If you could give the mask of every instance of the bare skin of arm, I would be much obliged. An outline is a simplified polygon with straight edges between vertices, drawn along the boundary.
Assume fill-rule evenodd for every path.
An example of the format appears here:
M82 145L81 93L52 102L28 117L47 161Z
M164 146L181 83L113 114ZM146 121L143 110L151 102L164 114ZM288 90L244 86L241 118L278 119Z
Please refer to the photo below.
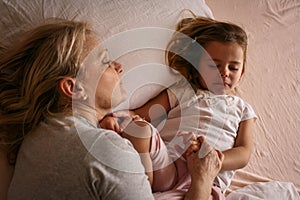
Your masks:
M253 133L254 119L250 119L241 122L239 126L238 135L236 139L234 147L230 149L223 152L225 157L222 167L222 170L233 170L242 168L246 166L250 158L252 152L253 140ZM158 119L163 115L169 112L170 106L167 91L165 90L158 95L152 99L142 106L134 110L129 111L128 115L139 115L147 121L152 123ZM120 128L118 127L118 123L113 123L109 129L115 130L116 132L120 132ZM160 105L164 109L158 109L154 111L153 110L154 105ZM105 124L104 128L107 127Z
M154 176L155 172L157 176L157 174L153 169L153 165L150 153L152 137L152 129L147 122L143 121L140 117L135 117L132 122L130 122L123 132L120 135L124 138L128 139L132 144L136 150L139 154L141 159L141 161L145 169L145 172L148 177L148 179L153 190L155 190L155 187L152 187L154 183L157 186L159 182L158 181L156 176ZM176 168L174 163L171 163L166 166L160 169L159 171L165 171L172 172L176 173ZM191 145L190 150L191 151L195 149L197 150L199 145L198 146L198 142L194 141Z
M132 116L138 115L139 116L149 122L155 126L160 122L162 117L167 117L167 113L169 112L171 108L170 107L168 95L166 90L163 90L162 92L155 97L150 100L142 106L138 108L133 110L119 111L115 112L112 116L107 116L100 121L100 126L103 128L113 130L117 132L117 133L121 133L123 128L125 128L130 121L132 120ZM125 122L122 127L119 122L118 124L118 118L124 118L122 119L126 121ZM122 120L121 124L124 122Z
M246 166L249 161L252 152L253 142L253 133L254 119L250 119L248 120L242 121L239 126L238 132L234 147L231 149L224 151L223 150L224 157L225 156L222 167L222 170L233 170L242 168Z
M153 176L152 161L149 153L150 149L151 132L151 128L145 122L141 121L134 121L129 124L121 135L123 138L127 138L132 144L136 150L140 155L141 161L143 165L145 168L145 172L148 177L151 186L152 186L153 180Z
M146 120L147 121L153 124L153 122L154 122L160 118L160 117L165 115L165 117L170 110L172 108L170 107L168 95L166 90L163 90L162 92L155 97L148 101L147 103L140 107L131 111L133 113L131 114L136 114L140 116ZM156 105L160 106L159 108L155 106ZM157 108L159 109L155 109L155 107Z
M230 149L223 152L225 158L223 162L222 169L220 170L233 170L242 168L246 166L249 161L252 152L253 142L253 133L254 119L251 119L243 121L239 124L238 132L234 147ZM170 106L167 92L168 91L164 90L157 96L149 101L143 106L132 111L132 114L137 114L139 115L149 122L154 121L161 116L169 112ZM161 105L165 109L165 113L161 112L151 113L150 110L156 104Z

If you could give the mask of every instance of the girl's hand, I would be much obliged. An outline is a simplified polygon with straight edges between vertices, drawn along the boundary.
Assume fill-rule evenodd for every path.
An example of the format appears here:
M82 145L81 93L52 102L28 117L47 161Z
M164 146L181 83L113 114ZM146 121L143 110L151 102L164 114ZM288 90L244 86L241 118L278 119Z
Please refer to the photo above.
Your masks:
M108 115L104 117L99 123L101 128L106 129L112 130L118 133L119 134L120 134L124 131L120 128L118 121L118 118L111 115Z
M119 129L122 133L123 131L128 125L131 121L141 119L138 115L132 115L134 114L130 111L117 111L113 113L112 112L111 116L117 118L117 120L119 128Z
M190 155L192 153L198 152L198 153L199 158L202 158L206 156L209 152L213 150L213 149L209 144L209 143L205 141L205 137L203 136L201 136L197 138L196 137L194 134L192 139L191 139L189 148L186 150L185 155L186 156Z
M132 112L128 111L117 111L113 113L104 117L100 122L101 129L102 128L112 130L118 133L118 134L122 134L124 130L130 123L130 122L134 121L143 120L137 115L132 115Z

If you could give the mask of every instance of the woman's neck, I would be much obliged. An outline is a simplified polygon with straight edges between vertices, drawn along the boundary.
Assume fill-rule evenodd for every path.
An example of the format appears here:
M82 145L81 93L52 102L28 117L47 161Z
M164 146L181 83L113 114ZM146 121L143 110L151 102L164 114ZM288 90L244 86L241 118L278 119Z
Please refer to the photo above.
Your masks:
M93 108L93 107L88 105L82 104L78 104L80 105L73 105L73 111L76 111L77 114L85 118L89 121L94 125L97 127L99 126L99 121L103 119L104 117L110 110L106 109Z

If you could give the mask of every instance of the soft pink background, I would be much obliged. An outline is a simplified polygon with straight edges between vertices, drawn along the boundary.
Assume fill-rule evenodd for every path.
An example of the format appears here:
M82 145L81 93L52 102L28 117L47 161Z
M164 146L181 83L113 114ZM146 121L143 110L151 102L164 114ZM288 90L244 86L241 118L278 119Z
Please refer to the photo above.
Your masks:
M206 2L211 9L214 16L217 20L230 21L239 24L247 31L249 38L249 43L248 60L246 74L240 86L240 90L241 96L251 104L255 110L258 116L255 129L255 145L252 158L248 166L238 172L231 188L239 187L255 181L264 181L269 179L273 180L290 182L294 183L299 193L300 189L300 90L300 1L296 0L267 0L269 1L255 0L250 1L242 0L206 0Z

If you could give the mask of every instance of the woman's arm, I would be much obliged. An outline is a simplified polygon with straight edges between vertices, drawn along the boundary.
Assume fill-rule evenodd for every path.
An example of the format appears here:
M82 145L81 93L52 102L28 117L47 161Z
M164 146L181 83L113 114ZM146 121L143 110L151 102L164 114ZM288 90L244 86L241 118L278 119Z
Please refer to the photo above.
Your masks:
M240 122L237 136L234 147L231 149L224 151L223 152L223 153L225 157L224 162L223 160L222 170L233 170L242 168L246 166L250 158L252 152L253 142L253 133L254 119L251 119Z

